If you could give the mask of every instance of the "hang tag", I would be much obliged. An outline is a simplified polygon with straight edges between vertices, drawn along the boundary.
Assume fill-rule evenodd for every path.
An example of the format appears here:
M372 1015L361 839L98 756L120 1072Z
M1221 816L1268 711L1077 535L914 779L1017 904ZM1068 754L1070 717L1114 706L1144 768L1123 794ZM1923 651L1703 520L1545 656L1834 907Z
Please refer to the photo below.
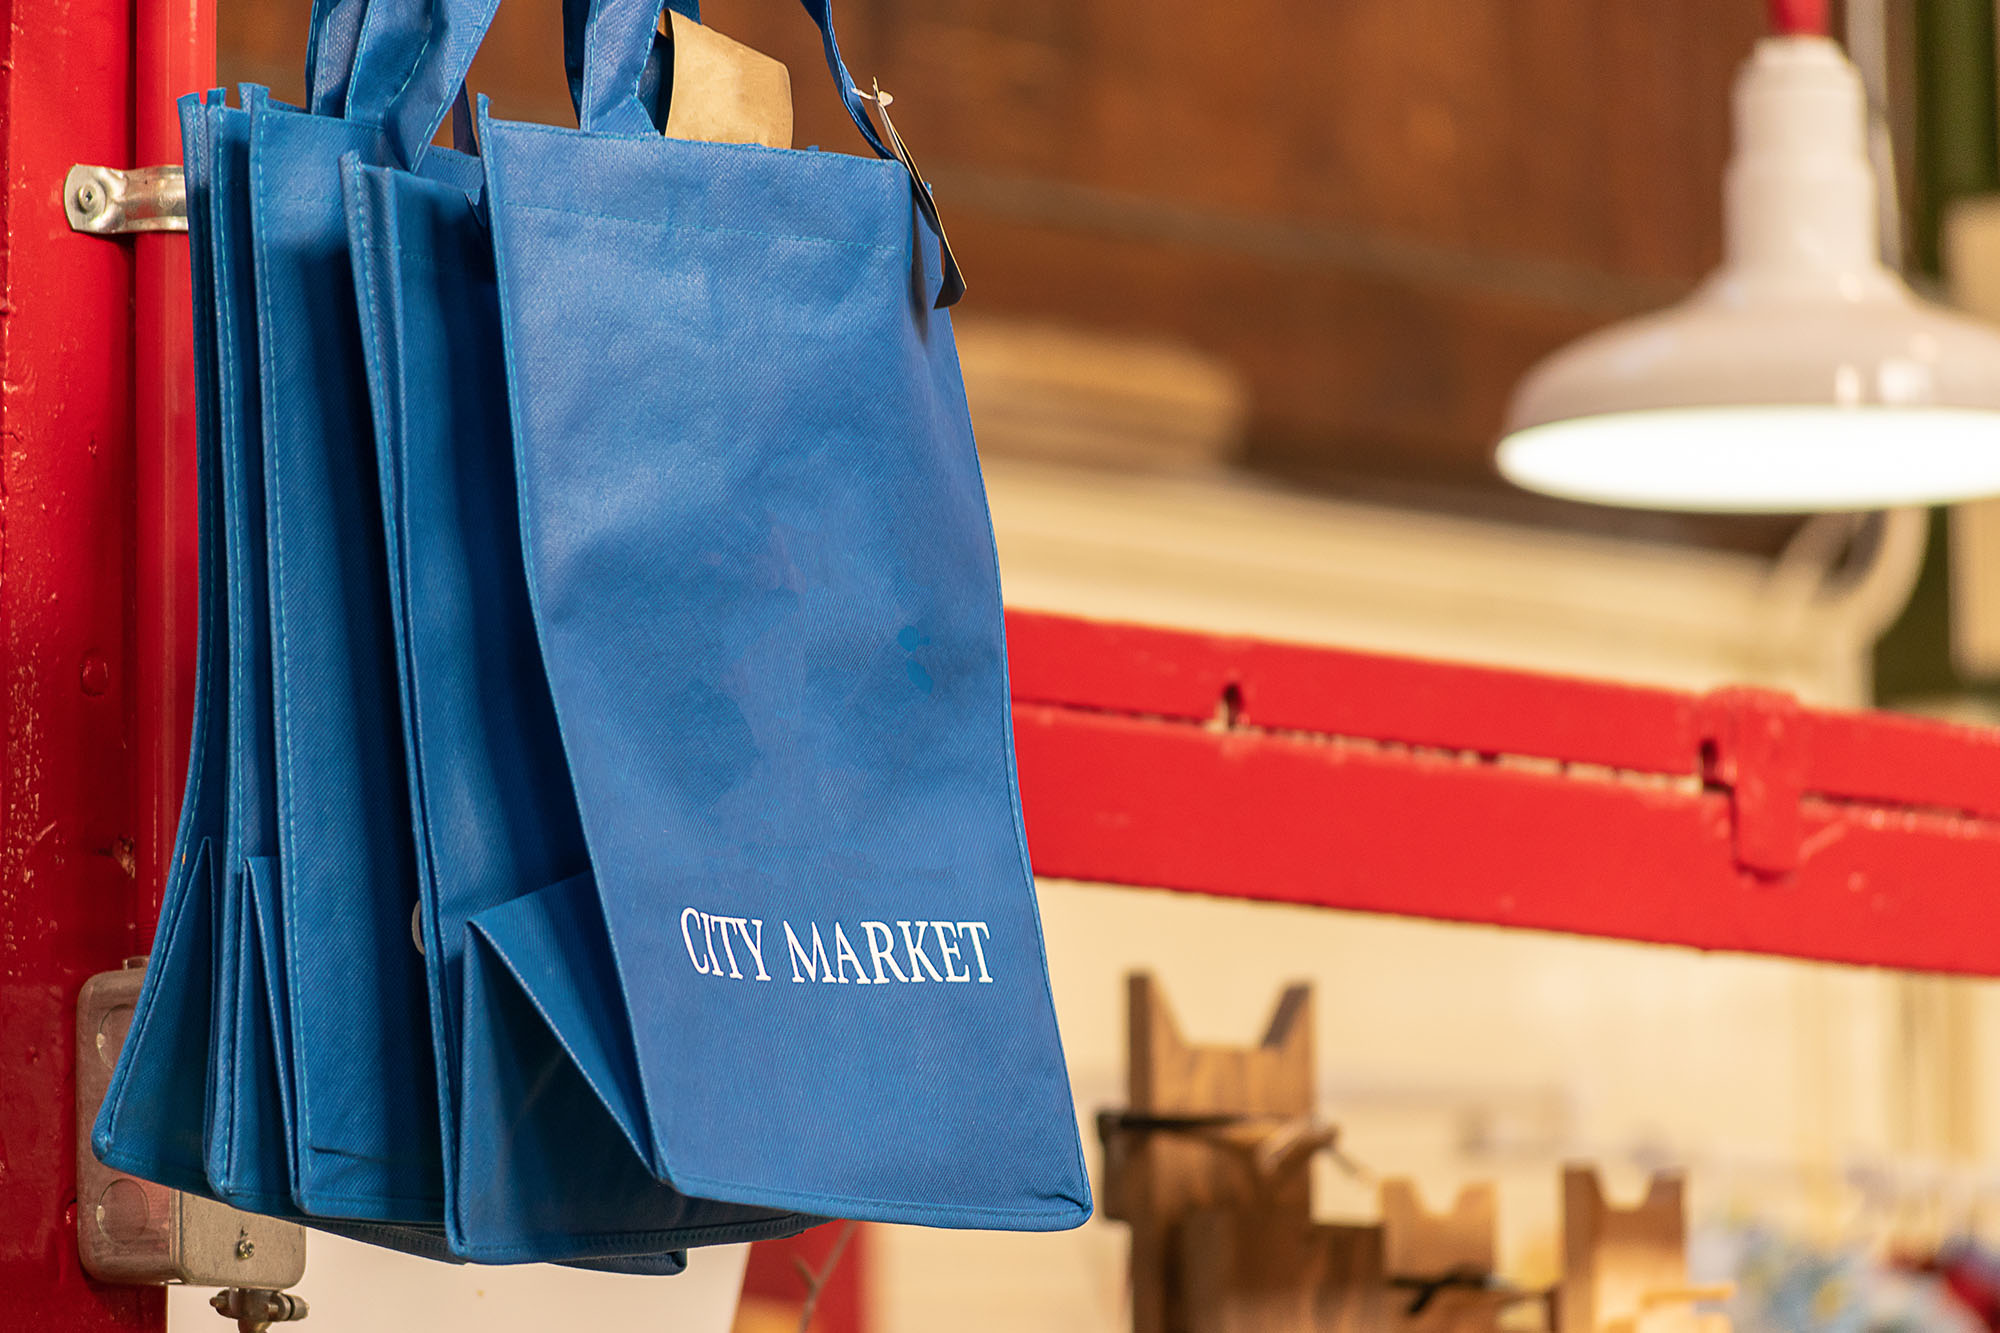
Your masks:
M934 308L943 309L956 304L966 292L965 283L937 209L932 192L907 146L894 125L888 111L894 100L893 95L881 89L878 81L872 81L872 92L854 89L860 97L874 105L890 149L911 177L918 206L938 236L942 261L942 283Z
M793 132L793 106L788 68L781 62L670 10L673 51L672 88L664 134L671 138L791 148Z

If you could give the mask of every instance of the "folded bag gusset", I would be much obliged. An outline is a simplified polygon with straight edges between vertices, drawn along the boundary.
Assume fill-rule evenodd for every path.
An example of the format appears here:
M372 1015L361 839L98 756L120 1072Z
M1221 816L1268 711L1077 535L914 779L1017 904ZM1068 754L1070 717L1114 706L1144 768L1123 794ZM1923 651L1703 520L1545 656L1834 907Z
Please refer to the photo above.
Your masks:
M227 1201L268 1213L289 1211L296 1163L288 1009L282 962L286 942L280 924L270 677L270 636L265 539L265 456L261 412L262 385L255 318L256 274L251 250L250 113L246 106L215 105L209 113L216 142L211 212L227 644L227 803L217 868L217 1025L209 1108L208 1169L213 1188ZM238 94L246 105L264 99L264 89L246 85Z

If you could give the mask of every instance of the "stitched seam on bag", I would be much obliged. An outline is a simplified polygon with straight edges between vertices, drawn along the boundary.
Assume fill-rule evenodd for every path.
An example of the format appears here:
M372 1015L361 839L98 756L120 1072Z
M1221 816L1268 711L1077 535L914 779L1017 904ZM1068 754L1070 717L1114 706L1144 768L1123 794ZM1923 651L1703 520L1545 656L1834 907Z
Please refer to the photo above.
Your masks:
M409 551L407 537L385 510L385 530L396 544L400 584L392 601L393 628L398 638L397 669L399 705L413 737L417 729L414 666L409 639L407 597ZM422 767L412 746L406 747L414 813L424 829L418 867L419 908L425 907L423 891L427 883L431 891L430 911L422 913L428 934L436 944L436 848L431 845L434 834L429 825ZM384 334L374 281L364 266L355 266L357 298L366 322L364 342L373 346ZM365 253L402 252L401 247L381 245L365 189L355 210L345 211L359 229ZM406 451L395 444L396 432L376 421L379 469L381 440L389 440L399 478L394 502L399 516L405 505L408 489ZM439 1087L440 1164L442 1168L446 1145L457 1133L449 1093ZM424 959L426 997L436 1006L443 992L441 957L435 961L427 950ZM441 1075L445 1074L441 1033L442 1014L435 1014L427 1026ZM449 1206L453 1192L449 1167L443 1169L445 1187L436 1197L426 1196L420 1202ZM405 378L400 356L393 377L382 374L386 392L398 392ZM399 305L391 305L395 320L392 341L400 341L403 332ZM395 217L394 191L386 194L387 208ZM372 366L380 357L371 358L364 345L364 366ZM404 681L405 661L409 661L411 680ZM407 412L397 412L398 421L407 420Z
M481 269L447 260L440 260L424 250L376 241L369 242L371 250L377 254L398 256L406 265L429 273L445 275L476 281L490 278L490 273Z
M197 692L194 714L191 720L191 766L194 776L184 809L184 818L190 825L200 804L207 771L197 760L206 752L204 724L208 710L207 692L201 688L214 668L212 635L208 617L201 616L198 588L197 621ZM157 1002L157 992L142 981L141 1004L135 1008L135 1018L127 1031L141 1031ZM107 1129L114 1135L121 1120L129 1086L127 1081L115 1079L117 1096L111 1100ZM168 923L168 937L172 937L187 906L186 890L175 899L174 911ZM203 174L210 170L204 140L196 135L196 150L204 154L196 165ZM199 457L197 463L197 497L199 501ZM181 840L177 829L176 851ZM202 562L198 551L198 571ZM209 291L213 294L212 276Z
M694 234L710 233L790 241L896 254L902 254L903 247L895 244L855 241L836 238L698 224L683 224L636 218L563 206L523 203L508 204L512 208L599 220L654 230Z
M298 1193L298 1205L306 1211L312 1211L312 1205L328 1203L349 1204L398 1203L405 1204L442 1205L442 1195L407 1195L379 1193L355 1194L335 1193L318 1190L305 1190ZM355 1158L350 1154L339 1154L351 1160L380 1161L385 1159ZM410 1223L396 1223L403 1226ZM369 1220L384 1221L378 1218Z
M229 845L227 816L226 816L222 866L214 871L220 891L234 897L233 869L236 859L233 848ZM234 1177L237 1167L236 1140L236 1126L234 1120L225 1114L221 1118L224 1139L223 1158L225 1167L230 1177ZM240 343L235 310L234 290L232 287L232 300L217 302L231 345L237 349L237 359L240 363ZM225 469L224 483L228 490L225 494L225 504L230 492L238 496L238 508L241 509L241 493L242 487L240 473L240 458L237 466ZM240 1005L231 1004L231 1026L229 1035L232 1046L232 1054L240 1056L238 1045L241 1031L234 1021L236 1012ZM229 605L229 612L232 643L241 639L241 626L237 619L236 608L233 602ZM236 372L233 397L241 397L240 364L235 365ZM244 158L249 159L248 144L250 129L246 126L244 132ZM241 787L233 784L231 794L240 804L241 798ZM220 143L221 128L218 124L216 131ZM248 108L244 107L243 114L248 117ZM235 766L232 762L231 766L233 779ZM223 363L218 355L218 368ZM234 671L232 666L232 693ZM241 412L236 413L240 421ZM237 942L240 952L240 938ZM241 274L236 277L240 280Z
M384 122L377 130L386 133L387 120L395 114L397 104L402 98L415 78L436 38L437 32L434 24L426 33L424 42L404 79L391 96L383 110ZM427 145L419 145L416 156L421 157Z
M297 843L289 759L290 741L290 711L285 704L289 637L282 610L284 575L283 541L269 541L273 518L281 530L283 525L282 486L273 484L265 495L267 543L266 558L267 570L275 552L278 596L266 595L277 630L280 651L274 652L274 668L280 679L274 683L273 700L284 745L278 748L283 756L276 764L279 789L279 805L287 835L292 845ZM272 374L264 338L259 337L260 388L260 413L267 421L275 419ZM297 1120L300 1127L310 1123L308 1089L301 1061L294 1060L292 1072L298 1101ZM277 892L289 939L298 937L293 907L296 894L285 894L281 881ZM270 301L269 283L260 280L256 293L263 324L276 328ZM264 175L262 155L251 153L253 199L261 194ZM266 260L258 269L268 269L268 252L261 232L253 223L251 231L254 258ZM274 482L282 469L280 453L270 447L270 431L266 432L264 456L269 458ZM291 986L287 1005L296 1031L299 1026L298 987ZM253 148L256 125L252 124ZM282 874L282 844L279 860Z
M893 172L905 172L902 164L891 155L861 156L844 152L789 148L753 143L729 143L669 138L657 132L649 133L586 130L521 121L499 121L508 134L535 135L563 140L613 141L631 143L700 145L699 151L708 152L780 155L829 163L827 170L847 170L881 169L884 165ZM858 164L854 166L833 166L832 163Z
M1069 1215L1085 1207L1080 1201L1065 1198L1067 1206L1063 1208L1009 1208L967 1205L938 1206L915 1203L908 1199L889 1199L855 1195L841 1195L818 1192L774 1189L767 1191L771 1198L783 1198L790 1207L797 1204L828 1205L830 1214L839 1215L855 1204L884 1208L895 1208L932 1217L1055 1217ZM672 1171L675 1186L693 1186L698 1194L711 1195L718 1191L740 1192L744 1187L743 1181L709 1177Z
M505 137L491 134L492 119L483 102L492 246L510 441L510 464L514 470L516 494L515 508L522 550L523 573L537 652L547 654L533 525L526 518L535 509L533 470L524 466L529 418L520 399L520 374L516 361L512 292L503 277L508 268L509 222L494 196L494 186L506 158ZM646 1119L646 1135L654 1156L658 1155L658 1122L642 1070L640 1081L640 1107ZM569 744L561 701L550 697L566 770ZM624 969L615 934L608 939L614 969L623 977ZM574 796L575 776L570 772L568 784ZM465 1022L467 1006L461 1005L460 1022ZM461 1032L461 1058L465 1046ZM603 910L599 889L599 911Z
M985 547L995 593L990 622L999 646L998 659L1003 698L999 709L1001 752L1005 758L1006 779L1020 874L1019 886L1025 888L1043 985L1042 994L1057 1057L1057 1068L1063 1071L1061 1083L1065 1101L1073 1100L1059 1023L1055 1021L1052 982L1045 937L1019 789L1009 662L1007 650L1002 574L981 462L974 437L968 433L966 453L970 456L986 538ZM934 319L944 321L944 342L950 353L950 369L958 390L950 407L953 417L963 408L968 431L972 428L965 397L962 368L948 314L937 313L923 315L927 324ZM1079 1137L1073 1139L1073 1166L1083 1186L1085 1201L1078 1201L1087 1208L1090 1189L1088 1168Z
M788 1211L783 1215L768 1219L703 1227L663 1228L644 1231L611 1231L583 1234L558 1231L536 1232L505 1241L480 1244L451 1243L451 1252L467 1258L503 1259L517 1254L532 1262L593 1262L611 1259L645 1257L628 1252L572 1255L563 1260L550 1260L532 1253L534 1247L550 1241L587 1247L602 1245L657 1245L665 1249L679 1249L796 1234L827 1219Z

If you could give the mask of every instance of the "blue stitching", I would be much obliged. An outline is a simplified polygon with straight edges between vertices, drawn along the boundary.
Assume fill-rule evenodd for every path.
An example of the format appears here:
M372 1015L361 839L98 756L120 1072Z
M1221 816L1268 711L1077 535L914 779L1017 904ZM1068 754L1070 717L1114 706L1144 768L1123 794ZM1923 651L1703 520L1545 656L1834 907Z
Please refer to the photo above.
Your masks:
M284 619L282 595L271 596L267 587L267 600L280 647L273 655L275 728L284 738L276 764L280 807L287 837L294 846L297 840L292 798L292 776L289 763L290 733L286 686L289 639ZM273 483L281 469L281 455L269 447L276 413L268 340L259 337L260 413L265 427L263 457L268 459ZM284 542L268 539L274 524L282 529L282 487L276 484L266 487L266 564L275 556L277 567L273 582L280 591L284 583ZM251 230L261 324L275 328L268 282L263 279L270 262L262 233L253 223ZM282 843L276 858L280 877L276 887L288 937L297 938L293 894L285 893ZM292 1074L298 1101L298 1124L310 1125L309 1093L301 1062L294 1060ZM252 151L253 201L263 195L263 156ZM292 985L287 1000L295 1031L300 1027L298 986ZM252 123L253 150L256 123Z
M708 234L732 235L831 246L899 255L904 251L900 245L716 226L679 224L576 209L561 206L523 203L499 204L496 200L496 211L502 207L585 218L656 230L695 235Z
M207 686L215 668L213 635L208 624L213 614L212 605L209 616L201 616L201 603L198 599L197 666L197 697L191 728L191 766L194 776L183 811L182 823L191 826L200 804L208 773L205 758L206 721L210 702ZM166 939L174 939L188 904L187 881L192 875L192 864L176 857L173 862L173 877L183 883L182 892L175 897L173 914L167 925ZM125 1105L129 1084L119 1079L108 1119L108 1128L115 1136ZM142 1010L136 1014L131 1031L141 1031L159 999L156 988L142 987ZM199 155L198 166L203 178L212 180L212 166L209 160L209 142L197 133L194 146ZM197 568L213 562L211 549L198 552ZM197 588L212 604L215 590ZM174 851L181 851L181 835L177 828ZM211 882L213 878L213 859L210 855ZM205 113L207 106L205 99L199 104ZM210 555L208 562L201 559L201 555ZM213 280L211 276L210 289L213 296Z

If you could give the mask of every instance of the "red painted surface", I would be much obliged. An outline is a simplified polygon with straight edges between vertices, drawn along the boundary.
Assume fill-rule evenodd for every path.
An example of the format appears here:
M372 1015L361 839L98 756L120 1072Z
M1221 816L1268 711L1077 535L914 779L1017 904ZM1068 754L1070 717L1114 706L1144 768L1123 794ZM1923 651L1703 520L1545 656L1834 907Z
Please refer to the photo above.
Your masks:
M1827 36L1830 30L1827 0L1768 0L1767 7L1771 29L1777 35L1800 35Z
M134 661L136 845L138 870L156 905L174 840L185 777L191 722L197 606L197 508L194 442L195 397L188 245L185 233L146 233L131 238L135 266L133 300L135 487ZM182 161L177 101L184 93L207 90L215 78L214 0L140 0L136 7L135 166Z
M72 234L62 213L62 180L76 161L125 167L180 159L151 99L207 83L213 33L205 0L0 0L0 161L4 162L0 312L0 701L7 720L0 806L0 1327L67 1333L163 1328L162 1291L98 1286L80 1273L75 1238L70 1019L80 981L145 948L157 899L158 827L171 825L185 747L191 521L185 255L172 239L136 244Z
M765 1323L783 1322L784 1327L795 1328L810 1283L806 1274L825 1275L808 1333L865 1333L867 1304L866 1261L868 1227L855 1225L836 1259L833 1253L849 1223L836 1221L821 1225L794 1237L752 1244L743 1290L744 1302L765 1314Z
M1033 862L1043 875L1329 907L1845 962L2000 976L2000 733L1894 716L1814 710L1768 691L1726 690L1704 696L1505 671L1016 613L1008 617L1020 777Z

